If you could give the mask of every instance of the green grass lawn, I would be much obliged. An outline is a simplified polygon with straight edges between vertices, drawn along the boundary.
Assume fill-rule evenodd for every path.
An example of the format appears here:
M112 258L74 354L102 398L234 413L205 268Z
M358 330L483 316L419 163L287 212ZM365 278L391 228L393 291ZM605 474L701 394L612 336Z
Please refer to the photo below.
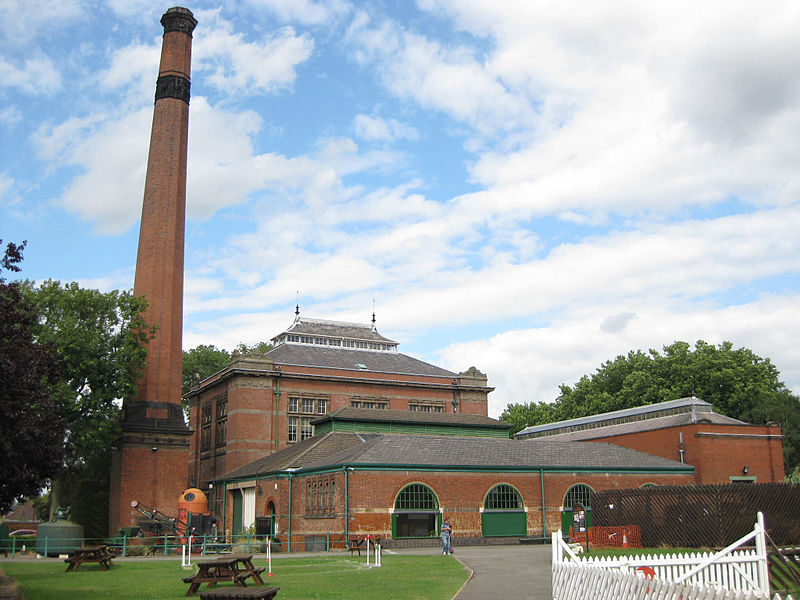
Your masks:
M281 587L277 600L323 599L328 600L390 599L450 600L468 578L468 571L452 557L437 555L421 556L383 555L381 568L367 568L363 559L341 556L273 559L273 577L264 577L265 585ZM0 567L8 577L15 579L27 600L78 600L104 598L119 600L139 599L179 600L185 597L188 586L181 579L197 570L182 569L179 560L154 560L140 559L124 561L116 560L113 568L105 572L96 564L83 564L77 570L67 573L63 560L50 559L36 562L0 562ZM255 566L266 566L265 559L256 559ZM199 590L207 589L204 583Z

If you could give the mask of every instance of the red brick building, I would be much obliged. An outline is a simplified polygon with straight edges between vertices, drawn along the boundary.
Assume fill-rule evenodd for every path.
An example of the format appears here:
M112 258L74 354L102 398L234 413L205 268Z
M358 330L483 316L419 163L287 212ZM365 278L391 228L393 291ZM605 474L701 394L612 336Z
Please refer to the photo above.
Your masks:
M485 437L461 437L331 431L234 470L215 482L214 493L225 500L220 526L226 533L237 534L254 522L263 524L262 532L277 536L285 550L289 541L293 551L319 549L331 535L339 539L368 534L390 540L389 545L435 543L442 517L446 516L454 526L457 544L480 540L546 536L560 528L576 501L586 505L590 491L657 485L684 485L694 483L694 469L689 465L606 443L529 442ZM420 422L434 416L418 415Z
M235 355L226 368L192 388L188 395L192 436L188 484L206 490L210 482L228 472L309 438L314 434L313 419L343 408L361 408L377 411L392 409L421 413L487 416L488 410L487 395L493 390L487 384L487 377L473 367L461 373L455 373L398 352L398 343L379 334L374 325L347 323L300 318L299 313L291 326L273 339L274 349L264 354Z
M715 484L747 481L763 483L784 481L784 467L781 429L776 424L752 425L714 412L711 404L693 397L526 428L515 435L516 439L536 441L577 441L608 442L695 466L695 483L700 484Z

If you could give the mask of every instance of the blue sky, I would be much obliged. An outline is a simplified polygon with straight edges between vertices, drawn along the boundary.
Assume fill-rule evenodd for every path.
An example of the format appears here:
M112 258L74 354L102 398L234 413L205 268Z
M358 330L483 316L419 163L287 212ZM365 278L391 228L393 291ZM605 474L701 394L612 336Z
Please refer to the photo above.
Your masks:
M291 323L297 292L306 317L369 322L374 302L380 333L401 342L401 351L456 371L478 366L494 385L489 413L496 417L509 402L553 401L560 383L572 384L608 359L632 349L660 348L677 340L731 341L772 359L790 388L800 392L800 235L800 4L792 1L624 2L419 0L415 2L324 0L243 0L219 4L202 0L183 5L195 13L189 139L184 348L210 343L223 348L270 339ZM162 30L159 19L170 5L141 0L0 2L0 238L28 242L22 276L36 280L51 278L104 289L132 289L148 141Z

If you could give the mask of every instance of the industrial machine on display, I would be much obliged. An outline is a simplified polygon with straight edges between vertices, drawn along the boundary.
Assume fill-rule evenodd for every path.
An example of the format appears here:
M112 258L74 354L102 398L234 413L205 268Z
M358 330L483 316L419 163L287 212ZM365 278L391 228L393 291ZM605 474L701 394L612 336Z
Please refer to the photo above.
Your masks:
M198 536L216 536L216 517L209 514L207 497L200 489L190 488L182 493L178 505L178 516L167 515L156 508L147 506L135 500L131 502L131 507L143 515L147 519L140 519L138 525L145 535L160 535L171 533L179 538L182 543L191 535Z

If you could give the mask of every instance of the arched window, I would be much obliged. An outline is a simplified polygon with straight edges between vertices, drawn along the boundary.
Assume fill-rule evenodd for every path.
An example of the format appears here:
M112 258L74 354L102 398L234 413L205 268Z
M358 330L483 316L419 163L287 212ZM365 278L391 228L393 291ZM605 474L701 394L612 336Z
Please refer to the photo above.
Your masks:
M484 504L484 508L488 510L518 510L523 508L522 500L518 491L510 485L506 484L499 484L492 488L487 495Z
M410 484L401 490L396 499L395 506L395 510L438 510L438 502L432 490L428 487L422 484Z
M583 484L575 484L567 492L564 499L563 506L564 510L571 510L574 505L580 503L584 508L588 510L591 508L590 501L590 496L594 490L587 485Z
M393 516L393 537L398 538L439 537L439 504L433 490L424 484L414 483L406 486L399 492L396 498Z

